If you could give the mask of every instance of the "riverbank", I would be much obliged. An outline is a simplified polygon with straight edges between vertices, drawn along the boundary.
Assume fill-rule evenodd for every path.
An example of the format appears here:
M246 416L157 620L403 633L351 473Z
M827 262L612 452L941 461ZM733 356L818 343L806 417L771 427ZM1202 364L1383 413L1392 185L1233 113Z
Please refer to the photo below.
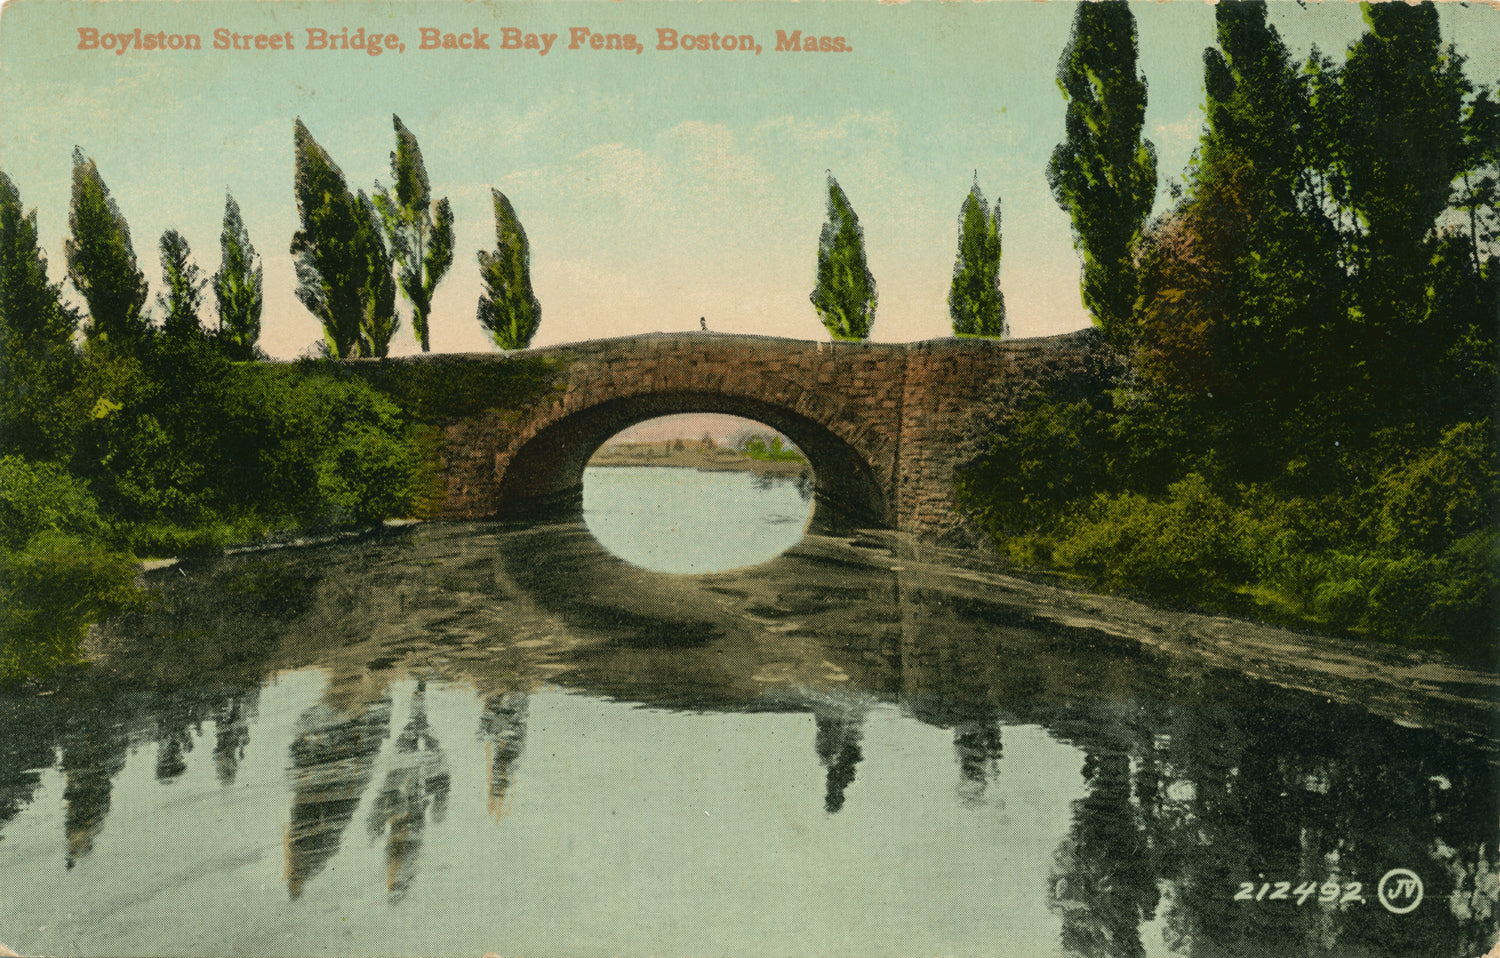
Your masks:
M867 531L853 541L876 560L890 554L893 568L902 573L902 588L919 590L939 580L967 579L975 596L1011 608L1031 626L1043 625L1159 651L1200 672L1222 669L1289 690L1311 693L1328 701L1355 705L1402 724L1459 731L1476 739L1486 739L1500 721L1500 673L1481 664L1462 661L1443 651L1413 648L1296 629L1223 614L1173 610L1123 596L1090 591L1047 574L1031 577L1002 561L971 550L918 542L902 533Z
M638 466L686 468L710 471L740 471L763 475L784 476L811 475L811 469L806 460L789 453L782 453L783 458L756 458L734 448L703 445L697 442L663 441L613 445L602 448L589 460L588 466L600 468Z
M650 573L610 558L583 527L548 525L520 535L579 553L587 570L587 605L604 602L638 624L708 615L718 586L733 581L760 622L785 603L784 567L808 563L897 579L893 596L945 595L944 609L984 608L988 631L1000 637L1021 629L1041 632L1069 648L1113 649L1112 655L1163 655L1176 675L1205 677L1221 672L1362 709L1397 723L1454 732L1493 753L1499 745L1490 734L1500 720L1500 672L1444 653L1306 631L1220 614L1169 609L1124 596L1099 593L1053 577L1031 576L1002 560L971 549L940 546L889 530L864 530L848 538L808 534L781 558L750 573L742 571L703 576ZM305 562L297 555L356 541L376 546L387 536L413 532L436 543L460 543L468 537L514 535L518 527L508 523L388 523L359 532L223 551L225 560L238 552L285 551L292 567ZM217 574L221 561L202 554L165 573L143 565L141 585L175 591L200 578ZM84 654L105 672L126 667L111 626L92 633ZM547 578L545 586L528 585L533 599L567 621L575 612L567 587ZM759 628L750 630L758 643L768 639ZM821 634L830 623L821 623L808 634ZM790 626L783 622L770 630L777 634Z

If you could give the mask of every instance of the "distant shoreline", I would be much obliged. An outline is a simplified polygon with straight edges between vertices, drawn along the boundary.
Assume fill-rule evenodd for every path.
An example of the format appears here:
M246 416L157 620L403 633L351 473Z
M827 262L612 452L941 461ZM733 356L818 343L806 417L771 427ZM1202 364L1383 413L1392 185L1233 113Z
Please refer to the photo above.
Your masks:
M752 458L733 448L708 447L695 443L675 449L670 442L653 442L607 447L599 450L588 462L588 467L661 467L695 469L707 471L735 471L784 476L811 475L812 469L805 460Z

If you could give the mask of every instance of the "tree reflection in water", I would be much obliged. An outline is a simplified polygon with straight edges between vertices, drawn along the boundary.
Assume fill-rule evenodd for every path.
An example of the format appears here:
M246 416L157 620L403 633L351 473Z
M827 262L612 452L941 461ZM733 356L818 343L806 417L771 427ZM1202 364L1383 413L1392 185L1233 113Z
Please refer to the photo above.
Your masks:
M845 710L826 706L814 709L816 724L815 746L820 761L826 769L825 811L831 814L839 812L844 807L846 790L855 779L857 767L863 756L860 746L863 732L864 710Z
M383 742L389 735L392 704L388 691L372 702L357 701L346 708L331 704L327 697L306 710L298 719L290 748L291 816L285 837L286 881L291 898L298 898L309 880L316 876L338 851L342 836L373 776L373 765Z
M525 747L528 695L520 691L509 691L490 695L485 698L477 737L486 742L489 761L487 812L497 822L506 812L505 802L516 764Z
M112 781L125 765L130 739L122 723L113 720L114 716L102 709L88 709L68 717L62 736L62 752L61 765L65 780L63 796L65 808L66 864L69 869L92 851L95 838L103 826L111 807Z
M450 784L446 760L436 737L431 734L427 718L425 681L419 680L412 696L410 718L396 739L394 761L371 810L368 827L371 838L386 834L386 888L392 901L399 901L406 893L414 879L429 811L434 823L441 823L446 813Z
M550 527L524 538L484 530L436 529L397 550L377 543L356 551L286 551L295 617L273 634L261 607L219 612L219 580L176 581L170 610L132 624L123 666L48 699L0 696L0 743L0 830L11 826L57 768L69 866L90 854L113 805L126 806L118 779L132 749L155 744L155 787L192 788L191 762L210 762L221 786L252 775L241 765L253 733L286 762L291 814L283 836L287 892L298 899L332 859L376 776L398 695L411 703L364 821L385 846L385 902L399 902L439 850L428 829L471 802L472 818L507 816L518 780L544 770L521 761L530 736L544 735L537 695L563 688L569 700L713 713L753 723L762 711L812 716L815 767L804 735L784 749L824 774L823 811L832 816L857 800L856 776L884 787L885 738L938 729L965 826L987 827L995 803L1026 775L1030 737L1076 749L1076 788L1056 798L1069 823L1044 837L1032 905L1056 920L1059 949L1080 958L1125 958L1165 950L1194 958L1271 958L1290 953L1471 958L1494 944L1497 891L1497 774L1487 734L1453 719L1458 732L1403 728L1369 712L1205 667L1072 627L1035 627L1030 612L998 604L981 584L867 562L852 548L792 554L749 572L688 579L679 584L610 562ZM1234 900L1242 882L1362 883L1363 903ZM317 703L298 698L281 726L260 699L265 682L295 669L327 677ZM1375 885L1390 868L1413 868L1426 882L1427 903L1409 915L1393 915L1375 903ZM221 623L213 665L162 665L189 615ZM433 728L477 711L477 735L440 745ZM695 642L641 642L641 619L679 637L698 626ZM473 795L455 791L456 771L473 764ZM257 635L253 653L237 654L230 636ZM923 792L922 800L956 801L949 787ZM521 813L503 838L523 844ZM213 722L212 756L198 729ZM545 755L568 745L549 737Z

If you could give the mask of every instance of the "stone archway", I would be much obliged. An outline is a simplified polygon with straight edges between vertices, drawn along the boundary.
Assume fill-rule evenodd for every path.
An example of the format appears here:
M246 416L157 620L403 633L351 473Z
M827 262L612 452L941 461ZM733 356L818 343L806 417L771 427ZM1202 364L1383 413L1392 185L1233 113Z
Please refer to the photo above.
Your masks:
M752 396L675 389L608 398L560 416L532 431L509 453L498 483L498 499L503 505L503 516L567 515L581 507L584 469L590 457L610 438L627 427L662 416L687 413L723 413L755 421L782 432L805 454L814 472L815 527L827 529L846 525L888 527L893 523L889 502L873 467L851 444L810 416Z

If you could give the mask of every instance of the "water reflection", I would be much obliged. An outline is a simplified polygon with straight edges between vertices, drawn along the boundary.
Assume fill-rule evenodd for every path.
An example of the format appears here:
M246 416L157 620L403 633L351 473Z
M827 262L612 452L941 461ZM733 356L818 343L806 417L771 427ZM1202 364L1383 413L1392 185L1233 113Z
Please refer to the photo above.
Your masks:
M816 724L815 748L820 762L826 770L824 809L829 814L837 813L844 807L846 791L855 779L857 767L863 756L860 746L869 702L862 697L854 698L819 696L811 702Z
M291 815L285 838L286 882L291 898L299 897L307 883L327 865L338 851L342 837L372 779L374 762L384 739L388 737L392 702L387 693L377 699L344 707L325 699L312 706L299 717L290 749L289 774L292 793Z
M395 741L395 760L371 809L369 831L372 837L386 836L386 888L393 902L405 896L415 876L425 828L430 813L433 823L442 823L447 808L450 779L445 756L428 723L425 699L425 682L419 680L411 700L410 718Z
M66 865L70 869L93 850L95 838L103 826L111 808L112 781L124 767L129 740L122 726L95 710L85 709L69 717L61 737L61 767L65 781L63 800L66 811Z
M511 782L514 767L523 752L525 744L528 697L524 692L510 691L491 695L485 698L478 734L486 744L489 760L487 811L497 822L505 813L507 792Z
M90 679L49 699L0 697L0 717L20 734L0 736L0 896L45 874L45 863L5 855L49 820L35 806L57 801L66 863L112 868L145 814L174 815L171 795L240 784L276 803L282 883L293 900L374 891L405 920L338 898L381 937L426 913L447 930L412 951L491 949L485 930L546 908L563 887L609 902L618 888L576 886L559 861L610 861L624 847L633 874L683 867L681 847L774 922L840 849L839 895L871 911L883 892L880 848L900 848L902 867L940 884L945 867L982 847L998 873L1029 876L964 923L914 889L902 916L915 927L970 927L976 943L1031 928L1072 956L1332 954L1474 956L1494 944L1499 780L1483 721L1459 708L1448 731L1402 728L1361 710L1227 674L999 601L982 579L903 564L867 544L814 540L753 571L687 578L654 573L613 560L579 525L525 528L438 526L337 548L286 551L274 576L263 557L207 561L168 581L162 611L110 625L102 637L115 651ZM674 815L690 793L700 828L744 818L780 857L734 884L748 853L745 836L702 840ZM1377 904L1376 884L1393 867L1419 872L1428 902L1399 916ZM492 855L515 866L513 884L436 882L423 871L462 872ZM660 756L681 782L635 782L609 764L622 749L624 766ZM262 600L234 593L246 581L284 586L282 626L268 628ZM708 731L740 736L735 767L772 769L741 782L711 763L724 745ZM652 714L650 741L600 741L600 729ZM714 950L723 924L689 922L678 950ZM367 873L343 834L358 816L380 861ZM861 950L902 950L874 920L854 934ZM272 676L317 676L303 699L271 683ZM1287 895L1237 901L1241 887L1287 882ZM932 823L914 843L897 813L907 806ZM257 740L283 779L268 781L254 757ZM852 860L845 842L852 826L869 846ZM531 950L593 951L538 937ZM293 921L286 912L250 913L249 921ZM209 620L223 633L184 645ZM124 771L143 745L144 776ZM333 883L333 861L347 862L349 878ZM316 910L291 913L315 933Z
M584 473L583 516L587 528L611 554L643 569L678 574L702 574L747 567L768 561L798 542L813 512L813 477L809 474L774 475L732 470L716 471L669 467L611 466L587 468Z

